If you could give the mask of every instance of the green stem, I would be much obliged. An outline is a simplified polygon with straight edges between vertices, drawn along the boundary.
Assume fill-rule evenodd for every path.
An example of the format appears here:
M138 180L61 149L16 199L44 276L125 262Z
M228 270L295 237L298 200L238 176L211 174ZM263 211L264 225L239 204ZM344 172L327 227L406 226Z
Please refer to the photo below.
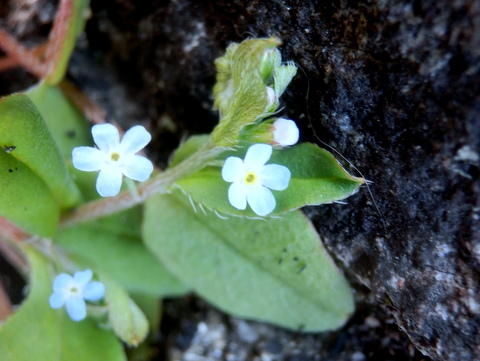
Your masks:
M203 168L209 161L217 156L226 149L216 146L211 142L209 142L200 149L175 167L166 170L138 186L138 194L134 195L131 191L127 190L114 197L101 199L90 202L75 209L71 212L64 215L60 222L60 227L65 228L113 214L135 206L145 201L149 198L157 194L166 193L171 185L178 180L194 173Z

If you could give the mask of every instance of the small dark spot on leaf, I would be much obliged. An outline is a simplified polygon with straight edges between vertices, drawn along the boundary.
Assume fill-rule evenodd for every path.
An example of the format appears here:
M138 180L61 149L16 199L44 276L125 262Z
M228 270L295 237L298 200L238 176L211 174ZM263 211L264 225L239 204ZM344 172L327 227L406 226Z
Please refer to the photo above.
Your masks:
M295 262L299 260L298 257L293 257L293 261L295 261Z
M298 274L299 274L306 269L307 266L305 265L303 265L297 273Z
M287 252L287 249L285 248L284 247L283 252Z
M70 138L74 138L76 134L75 130L68 130L66 133L67 137Z
M11 169L9 169L8 172L10 172L10 173L14 171Z
M283 259L279 259L278 262L279 265L281 265L283 261Z
M6 146L5 144L4 149L5 147L5 151L7 154L16 149L16 146Z

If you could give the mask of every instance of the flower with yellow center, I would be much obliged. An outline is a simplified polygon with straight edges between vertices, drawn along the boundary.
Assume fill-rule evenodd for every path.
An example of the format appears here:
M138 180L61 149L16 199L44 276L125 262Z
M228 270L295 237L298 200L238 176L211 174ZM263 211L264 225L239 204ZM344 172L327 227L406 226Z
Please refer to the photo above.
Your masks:
M228 157L225 161L222 171L222 178L227 182L231 182L228 192L228 198L231 205L240 210L245 210L248 203L253 211L260 216L266 216L274 210L276 205L276 201L270 189L278 191L285 190L288 186L291 176L290 170L286 166L275 164L265 164L270 159L272 152L272 147L267 144L253 144L247 151L244 160L237 157Z
M87 270L74 273L73 278L71 275L64 273L59 274L55 279L53 285L53 292L49 299L50 306L55 309L63 307L65 305L68 314L73 321L80 321L85 319L87 313L85 301L99 301L104 297L105 291L105 287L102 282L95 281L91 281L93 273L88 268Z
M92 134L94 141L98 148L88 147L78 147L73 149L72 156L72 161L75 168L84 171L100 171L96 184L96 188L100 195L104 197L114 196L119 193L121 187L123 175L134 180L142 182L149 178L153 170L153 166L151 162L144 157L135 154L146 146L151 141L151 134L142 126L135 126L126 132L121 142L118 131L112 124L101 124L92 126Z

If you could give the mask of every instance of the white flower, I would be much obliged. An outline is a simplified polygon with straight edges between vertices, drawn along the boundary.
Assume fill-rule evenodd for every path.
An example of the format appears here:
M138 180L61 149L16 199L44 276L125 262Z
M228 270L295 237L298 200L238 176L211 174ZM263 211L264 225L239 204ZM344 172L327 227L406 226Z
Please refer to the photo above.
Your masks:
M272 146L265 144L253 144L247 151L244 161L237 157L228 157L225 161L222 171L222 178L227 182L232 182L228 190L228 199L232 206L240 210L246 209L247 202L255 213L260 216L264 216L272 212L276 205L276 201L270 189L279 191L284 190L288 187L291 175L290 171L287 167L276 164L264 164L270 159L272 152Z
M274 127L273 134L273 138L274 142L281 146L288 146L293 145L297 143L299 138L299 132L298 128L293 120L283 118L279 118L271 125Z
M53 285L53 292L49 299L50 306L55 309L60 308L65 305L68 314L73 321L80 321L86 318L86 305L85 300L94 302L104 298L105 288L103 283L96 281L90 282L92 278L92 271L88 269L84 271L74 273L73 278L71 275L63 273L59 274L55 279Z
M92 134L94 141L98 148L88 147L78 147L73 149L72 156L72 161L75 168L84 171L100 171L96 184L96 189L102 197L108 197L117 195L121 187L123 175L134 180L142 182L149 178L153 170L153 166L151 162L144 157L135 154L146 146L151 141L151 134L142 126L135 126L127 131L120 143L118 129L110 124L101 124L92 126Z

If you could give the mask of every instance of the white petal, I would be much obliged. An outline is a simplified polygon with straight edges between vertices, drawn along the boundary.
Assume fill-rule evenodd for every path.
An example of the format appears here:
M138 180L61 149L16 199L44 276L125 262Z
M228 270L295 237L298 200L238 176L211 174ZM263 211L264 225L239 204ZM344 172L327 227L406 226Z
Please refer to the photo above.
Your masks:
M140 182L146 181L150 176L153 171L153 163L146 158L142 156L134 155L130 155L127 159L123 168L122 167L123 174L127 177Z
M265 144L254 144L248 149L244 160L244 163L247 169L252 168L258 168L262 166L270 159L272 152L272 146Z
M273 138L275 142L282 146L288 146L293 145L297 143L299 138L299 132L298 128L293 120L283 118L279 118L272 124L275 129L273 132Z
M72 162L75 168L84 171L97 171L101 169L105 163L106 153L92 147L75 147L72 152Z
M276 205L276 201L273 195L270 190L262 186L252 186L247 193L247 199L248 203L252 209L257 215L261 216L265 216L272 212Z
M97 281L93 281L86 285L83 290L83 297L85 300L92 301L97 301L103 298L105 294L105 287L103 283Z
M94 141L98 148L107 153L112 149L118 147L119 143L119 133L116 127L111 124L102 124L94 125L91 130Z
M71 297L68 301L67 299L66 306L67 312L72 320L75 321L80 321L86 318L86 306L85 302L82 297L78 295L79 296Z
M247 200L245 187L242 183L238 182L231 184L228 190L228 198L231 205L236 208L240 210L245 210L247 205Z
M99 194L103 197L109 197L114 196L118 194L120 190L122 182L122 174L121 170L115 167L104 167L100 172L96 184L96 188Z
M89 283L92 278L93 274L91 270L90 269L86 269L88 270L75 272L73 277L78 286L82 287Z
M245 175L245 171L246 173L244 162L240 158L236 157L228 157L225 161L222 170L222 178L227 182L233 182L237 180L242 179Z
M284 190L288 187L291 176L291 172L286 166L275 164L270 164L263 167L260 177L260 181L262 185L268 188L279 191Z
M63 289L73 282L73 278L71 275L64 273L60 273L62 274L57 275L54 281L53 285L53 289L55 292L59 292L63 291Z
M142 125L138 125L129 129L124 135L121 142L120 146L125 155L131 154L135 154L146 146L151 140L151 135Z
M266 90L267 95L268 105L272 105L277 100L275 92L271 87L267 87Z
M49 299L49 303L51 307L51 308L56 309L60 308L64 305L66 300L65 299L64 294L61 292L54 292L50 297Z

